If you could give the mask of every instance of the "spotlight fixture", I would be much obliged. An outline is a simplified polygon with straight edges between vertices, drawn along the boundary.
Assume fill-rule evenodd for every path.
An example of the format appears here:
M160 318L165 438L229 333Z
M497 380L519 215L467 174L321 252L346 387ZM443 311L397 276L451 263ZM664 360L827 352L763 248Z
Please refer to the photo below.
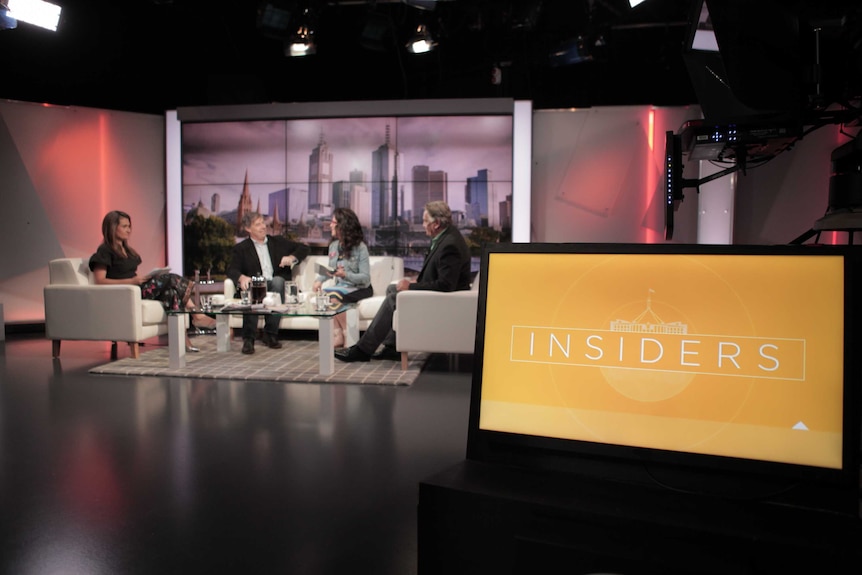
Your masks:
M417 26L416 32L406 45L409 52L416 54L425 53L431 51L437 44L428 30L425 24L421 24Z
M4 21L16 21L28 23L43 28L53 31L57 30L62 8L60 6L39 0L4 0L2 3ZM4 28L13 28L16 26L4 26Z
M296 31L287 41L285 47L285 55L292 57L299 57L316 54L316 44L314 40L315 35L312 16L310 10L305 8L299 18Z
M288 42L285 51L287 56L294 57L299 57L316 54L316 44L314 41L314 31L308 27L303 25L298 28L296 33L291 38Z

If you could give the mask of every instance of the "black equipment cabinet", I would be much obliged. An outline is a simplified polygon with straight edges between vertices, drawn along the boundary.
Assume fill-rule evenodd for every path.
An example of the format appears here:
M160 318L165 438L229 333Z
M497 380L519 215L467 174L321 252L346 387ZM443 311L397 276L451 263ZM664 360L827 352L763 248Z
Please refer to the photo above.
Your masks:
M467 460L420 482L418 509L418 575L513 575L545 573L588 574L598 573L668 575L861 573L862 569L862 523L858 517L810 509L675 492L665 489L579 476L518 469Z

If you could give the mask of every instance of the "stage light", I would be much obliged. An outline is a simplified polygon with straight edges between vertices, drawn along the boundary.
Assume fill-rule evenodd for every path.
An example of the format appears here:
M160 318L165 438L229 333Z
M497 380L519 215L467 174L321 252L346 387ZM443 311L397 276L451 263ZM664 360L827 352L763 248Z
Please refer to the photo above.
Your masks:
M415 34L408 42L406 46L409 52L417 54L424 53L431 51L437 45L424 23L417 26Z
M315 54L316 50L314 23L313 15L309 8L305 8L297 20L296 32L289 38L285 45L285 55L292 57L300 57Z
M288 42L286 48L286 55L293 57L299 57L316 54L316 44L314 41L314 31L306 26L300 26L295 34Z
M631 8L634 8L645 1L647 0L629 0L629 4Z
M62 10L60 6L39 0L9 0L3 3L8 10L4 17L31 24L53 31L57 31L60 15Z

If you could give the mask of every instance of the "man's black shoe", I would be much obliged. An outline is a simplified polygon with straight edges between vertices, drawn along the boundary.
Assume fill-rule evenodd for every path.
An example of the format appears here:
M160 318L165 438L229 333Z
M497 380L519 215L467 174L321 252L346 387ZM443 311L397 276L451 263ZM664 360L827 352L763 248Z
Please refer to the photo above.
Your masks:
M254 354L254 339L243 339L242 354Z
M355 345L348 348L336 350L334 354L336 359L346 362L370 362L371 356L360 349Z
M381 350L371 356L373 360L388 360L401 361L401 353L397 351L394 347L384 346Z
M263 343L267 346L272 349L280 349L283 347L279 340L278 340L277 336L271 334L267 332L263 332L261 339Z

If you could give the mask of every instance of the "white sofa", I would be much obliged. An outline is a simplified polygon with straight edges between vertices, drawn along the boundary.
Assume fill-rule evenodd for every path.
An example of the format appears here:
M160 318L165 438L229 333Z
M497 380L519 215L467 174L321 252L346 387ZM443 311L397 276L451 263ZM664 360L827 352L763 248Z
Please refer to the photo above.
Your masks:
M373 296L362 300L357 304L358 318L358 328L361 332L367 329L378 310L385 296L387 285L404 277L404 263L402 258L394 256L369 256ZM328 255L312 255L307 257L293 269L293 279L298 285L300 292L304 294L311 293L312 285L317 275L316 270L316 263L328 264ZM283 316L280 322L279 329L318 330L319 320L313 317ZM224 283L224 295L227 300L234 299L235 287L232 280L226 279ZM229 325L231 329L242 328L242 316L230 316ZM259 326L263 328L263 317L259 321Z
M112 341L111 358L117 359L117 342L127 342L133 358L139 358L139 344L144 340L168 333L167 314L159 301L142 299L140 287L133 285L95 285L93 276L88 267L88 258L59 258L49 262L49 284L44 287L45 323L46 337L52 340L53 357L59 357L62 340Z
M399 292L397 296L396 308L393 318L393 328L396 333L396 348L401 354L402 369L407 369L408 361L408 352L422 352L460 354L474 354L479 290L479 276L477 275L470 289L452 292L442 292L422 290L410 290Z

